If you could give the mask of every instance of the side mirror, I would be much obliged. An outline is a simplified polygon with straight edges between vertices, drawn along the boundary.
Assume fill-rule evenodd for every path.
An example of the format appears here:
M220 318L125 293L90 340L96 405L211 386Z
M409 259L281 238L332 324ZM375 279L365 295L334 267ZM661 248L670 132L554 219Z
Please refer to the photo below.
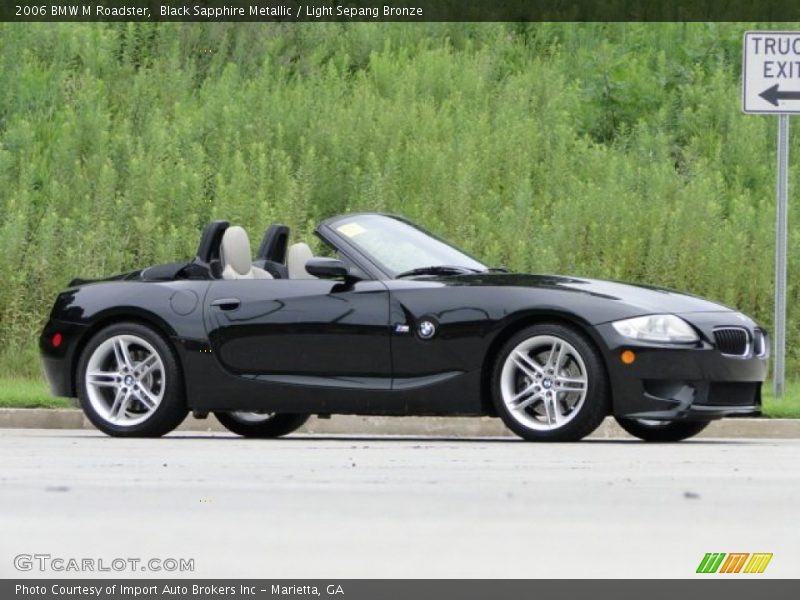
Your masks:
M305 268L308 273L320 279L350 279L350 269L340 259L321 257L316 257L306 261Z

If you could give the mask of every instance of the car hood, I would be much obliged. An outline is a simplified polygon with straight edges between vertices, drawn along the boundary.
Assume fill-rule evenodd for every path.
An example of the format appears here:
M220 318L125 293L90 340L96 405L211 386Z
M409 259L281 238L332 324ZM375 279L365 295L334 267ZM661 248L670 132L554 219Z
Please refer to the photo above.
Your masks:
M613 281L554 275L496 273L479 273L448 278L452 284L538 290L554 292L558 295L564 294L577 299L574 294L597 303L606 300L611 304L623 309L626 314L652 314L661 313L684 314L707 312L736 312L727 306L692 295L665 288Z

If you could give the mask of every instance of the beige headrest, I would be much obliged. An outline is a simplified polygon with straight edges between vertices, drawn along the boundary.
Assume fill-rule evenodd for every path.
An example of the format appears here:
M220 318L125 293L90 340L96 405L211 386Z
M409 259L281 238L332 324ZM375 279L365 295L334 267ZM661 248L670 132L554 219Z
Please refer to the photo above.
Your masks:
M313 254L308 244L300 242L292 245L288 248L287 255L287 267L289 279L315 279L315 277L307 272L305 268L306 262L313 258Z
M251 267L252 269L250 242L246 232L241 226L230 226L225 231L221 242L220 251L220 256L222 263L223 271L230 269L234 273L240 277L251 277Z

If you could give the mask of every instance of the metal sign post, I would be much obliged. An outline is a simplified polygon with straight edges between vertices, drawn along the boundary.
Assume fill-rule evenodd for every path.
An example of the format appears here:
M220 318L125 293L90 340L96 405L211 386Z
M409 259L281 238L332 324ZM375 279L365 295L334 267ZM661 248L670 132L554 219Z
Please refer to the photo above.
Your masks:
M785 356L787 261L787 245L788 229L787 224L788 202L788 166L789 144L789 114L780 114L778 120L777 153L776 233L775 268L775 279L774 372L773 377L774 391L775 397L780 397L784 394L785 380Z
M800 32L751 31L744 34L742 108L745 113L778 114L777 157L775 276L774 357L773 380L775 397L782 397L785 387L786 312L787 267L789 118L791 113L800 113Z

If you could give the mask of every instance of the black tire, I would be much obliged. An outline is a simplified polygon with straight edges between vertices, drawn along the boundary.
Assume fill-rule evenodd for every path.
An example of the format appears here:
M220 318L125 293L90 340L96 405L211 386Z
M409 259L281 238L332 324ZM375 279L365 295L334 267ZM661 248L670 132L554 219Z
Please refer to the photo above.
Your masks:
M81 353L76 370L77 388L80 404L87 417L97 429L108 435L118 437L159 437L168 433L180 425L188 413L186 403L182 373L175 353L167 340L153 328L136 322L121 322L109 326L96 333L89 341ZM89 361L95 351L105 342L118 335L129 335L141 338L150 344L155 350L164 365L163 382L163 396L159 404L143 422L132 425L121 425L110 422L96 410L89 398L86 380L86 372Z
M236 417L235 413L223 412L214 412L215 416L220 423L231 432L244 437L253 438L277 438L292 433L301 427L308 419L310 415L298 414L274 414L260 421L247 421Z
M674 421L651 425L634 419L616 418L617 423L628 433L642 440L649 442L678 442L697 435L709 425L710 421Z
M589 338L575 328L557 323L543 323L524 328L517 332L501 347L494 361L491 382L492 399L497 413L509 429L522 438L529 441L568 442L577 441L593 432L610 412L611 405L607 375L601 355ZM537 336L553 336L567 342L576 350L585 365L586 377L586 394L582 404L566 423L556 429L540 430L527 426L514 416L504 402L501 386L501 377L504 366L511 353L519 344Z

